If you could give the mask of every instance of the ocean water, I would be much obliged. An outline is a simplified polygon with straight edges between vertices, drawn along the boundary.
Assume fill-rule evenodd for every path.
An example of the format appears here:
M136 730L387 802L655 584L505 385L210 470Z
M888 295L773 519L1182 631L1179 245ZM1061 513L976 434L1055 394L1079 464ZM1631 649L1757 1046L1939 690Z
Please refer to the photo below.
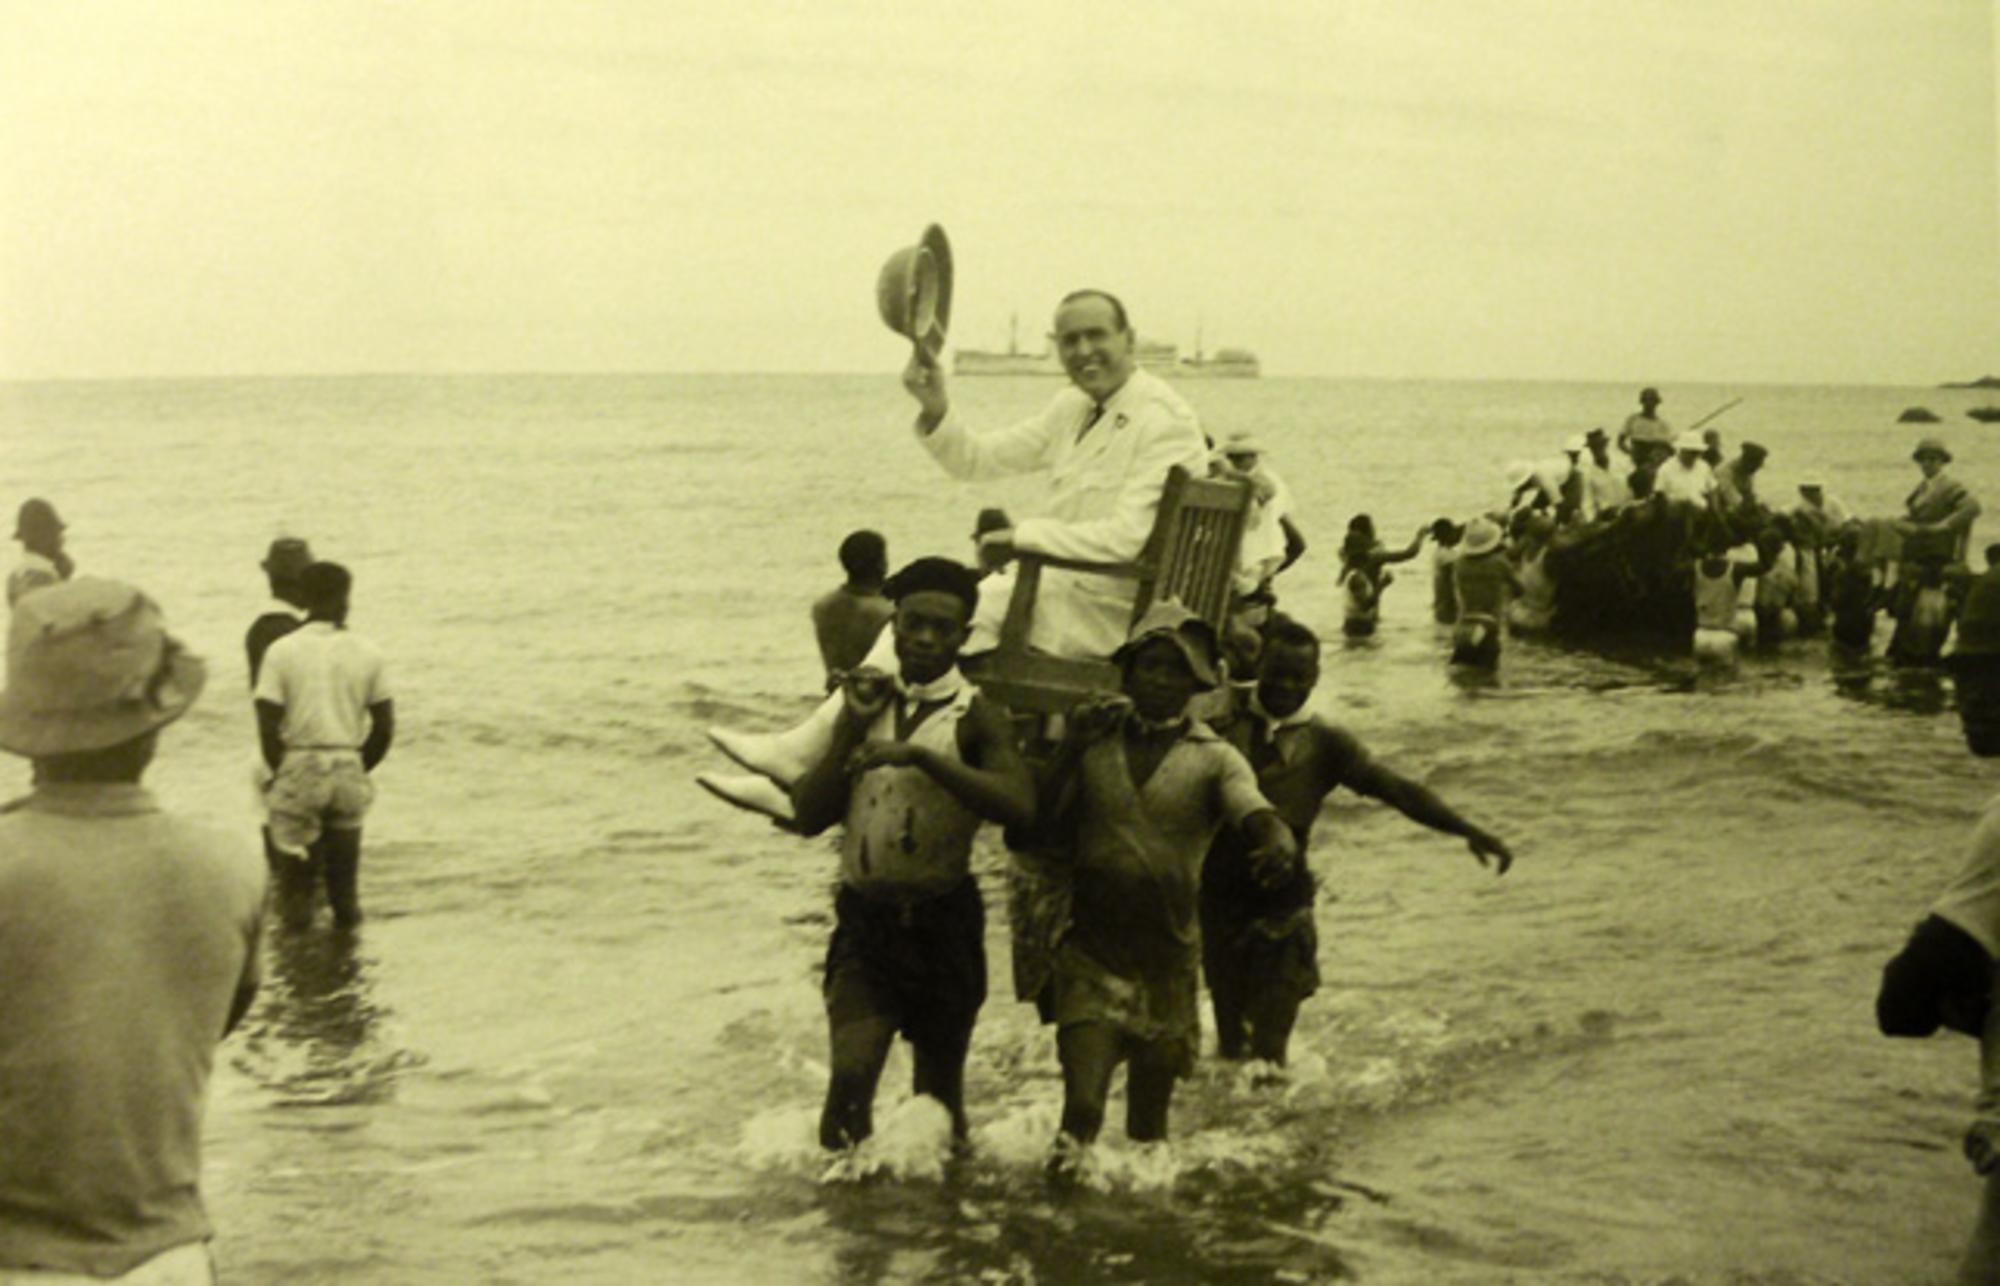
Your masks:
M1288 1079L1269 1085L1209 1060L1176 1097L1173 1142L1144 1150L1110 1138L1091 1187L1059 1197L1039 1177L1061 1097L1051 1034L1010 998L998 845L982 847L994 984L969 1065L974 1152L946 1164L937 1113L910 1099L902 1051L883 1080L878 1141L836 1166L811 1144L826 1056L816 976L830 922L831 851L714 804L690 779L717 764L704 725L778 726L809 707L819 677L806 605L839 578L833 548L855 526L883 530L894 558L962 552L979 506L1033 512L1036 483L952 484L909 439L909 402L891 375L846 377L401 377L0 385L0 477L60 506L79 567L144 585L214 670L203 703L167 736L149 781L174 806L255 832L247 778L255 744L240 639L265 598L257 560L273 534L292 530L356 572L354 624L389 654L400 729L367 833L361 937L274 936L261 1001L220 1053L207 1129L207 1189L226 1281L295 1283L761 1282L1926 1282L1948 1276L1978 1197L1958 1148L1977 1068L1971 1041L1890 1042L1873 1033L1877 971L1950 873L1994 776L1962 748L1947 686L1925 673L1837 685L1818 645L1795 645L1699 684L1674 657L1608 656L1516 639L1494 684L1454 682L1429 613L1428 559L1404 567L1374 641L1342 644L1332 557L1348 515L1369 511L1388 540L1493 500L1506 465L1631 410L1633 386L1269 380L1185 387L1214 432L1254 425L1294 493L1311 552L1280 584L1288 610L1332 636L1317 708L1516 846L1515 872L1496 880L1458 846L1366 801L1336 796L1317 837L1324 988L1304 1009ZM1916 480L1903 406L1938 409L1967 483L1994 497L2000 452L1962 412L1976 392L1876 388L1667 386L1666 416L1680 424L1741 395L1718 427L1772 449L1760 487L1782 495L1809 469L1862 513L1892 513ZM1055 384L1002 378L953 385L976 422L1034 411Z

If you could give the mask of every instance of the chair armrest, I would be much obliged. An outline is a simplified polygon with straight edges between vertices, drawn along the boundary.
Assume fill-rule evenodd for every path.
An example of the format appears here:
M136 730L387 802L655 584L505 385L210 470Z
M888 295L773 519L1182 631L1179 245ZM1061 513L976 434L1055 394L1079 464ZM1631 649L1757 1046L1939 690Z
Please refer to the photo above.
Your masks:
M1032 562L1038 566L1092 573L1137 580L1147 574L1150 569L1143 563L1110 563L1072 559L1026 551L1017 551L1016 560L1025 563Z

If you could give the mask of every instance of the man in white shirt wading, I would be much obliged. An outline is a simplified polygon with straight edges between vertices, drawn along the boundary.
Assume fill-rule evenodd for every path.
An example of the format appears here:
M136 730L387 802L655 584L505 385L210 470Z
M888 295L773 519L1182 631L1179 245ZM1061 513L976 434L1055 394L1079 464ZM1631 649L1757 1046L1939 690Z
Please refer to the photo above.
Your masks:
M311 919L314 886L323 877L336 925L350 927L359 923L358 880L362 822L375 794L369 774L387 755L394 735L394 715L380 651L346 628L352 577L340 564L317 561L299 575L308 616L303 626L270 644L255 688L262 753L275 774L267 794L271 843L291 863L280 866L279 910L287 925L300 926Z

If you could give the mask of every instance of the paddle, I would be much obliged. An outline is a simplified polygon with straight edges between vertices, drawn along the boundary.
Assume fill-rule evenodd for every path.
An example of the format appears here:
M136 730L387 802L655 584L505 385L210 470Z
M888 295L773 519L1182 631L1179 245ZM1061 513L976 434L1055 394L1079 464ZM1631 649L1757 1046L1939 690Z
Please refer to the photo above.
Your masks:
M1689 427L1689 431L1696 430L1745 400L1741 397L1737 397L1725 403L1693 423Z

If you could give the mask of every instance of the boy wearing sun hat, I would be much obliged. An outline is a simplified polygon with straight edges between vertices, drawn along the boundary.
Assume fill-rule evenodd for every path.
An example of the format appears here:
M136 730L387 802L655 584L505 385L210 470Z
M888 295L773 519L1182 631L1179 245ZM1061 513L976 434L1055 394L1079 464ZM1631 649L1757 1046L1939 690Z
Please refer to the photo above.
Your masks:
M1225 826L1237 826L1246 839L1246 862L1262 878L1281 880L1298 862L1298 847L1241 754L1187 710L1191 697L1218 684L1216 638L1207 623L1171 600L1152 605L1113 657L1121 675L1121 694L1090 700L1072 711L1068 731L1047 774L1038 813L1043 833L1059 838L1073 875L1071 921L1057 945L1051 989L1043 999L1043 1015L1057 1025L1065 1104L1050 1170L1058 1177L1074 1177L1102 1126L1111 1079L1119 1063L1128 1063L1126 1134L1137 1142L1164 1139L1175 1081L1191 1072L1198 1046L1199 880L1210 845Z
M13 1271L112 1278L144 1268L149 1282L212 1282L206 1243L212 1232L198 1190L202 1111L216 1043L244 1016L256 989L265 874L259 855L237 837L166 814L140 783L162 729L190 708L203 687L205 667L166 633L159 609L137 589L114 581L85 576L23 596L12 614L0 708L0 748L35 761L36 789L0 815L0 1218L0 1280L14 1280Z

